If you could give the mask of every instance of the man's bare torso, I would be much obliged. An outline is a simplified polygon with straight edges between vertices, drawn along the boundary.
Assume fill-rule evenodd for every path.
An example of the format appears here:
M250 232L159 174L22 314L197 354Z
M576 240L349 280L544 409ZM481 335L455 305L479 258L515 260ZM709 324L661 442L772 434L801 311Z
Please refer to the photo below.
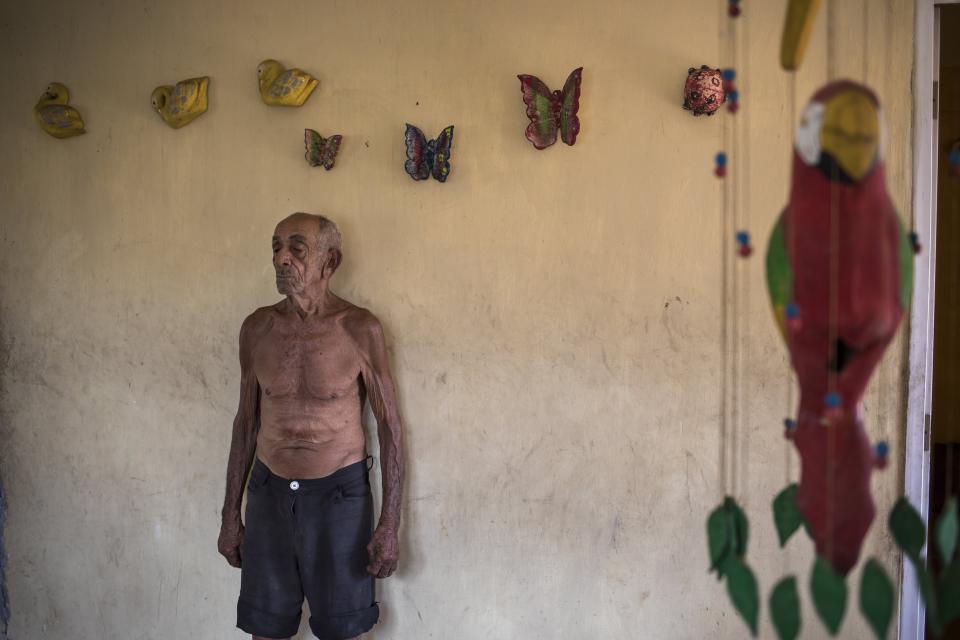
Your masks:
M276 474L290 478L321 478L365 457L365 441L361 418L364 395L362 369L365 359L357 335L358 330L372 314L345 301L323 317L309 316L302 318L287 300L258 310L251 317L254 326L255 340L252 345L252 365L259 387L260 426L256 446L257 456Z

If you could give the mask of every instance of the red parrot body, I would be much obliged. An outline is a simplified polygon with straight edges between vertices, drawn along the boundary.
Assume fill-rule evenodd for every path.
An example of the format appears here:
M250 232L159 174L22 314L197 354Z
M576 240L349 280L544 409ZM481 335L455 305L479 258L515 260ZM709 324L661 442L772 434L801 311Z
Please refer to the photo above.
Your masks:
M900 324L908 302L912 268L906 270L903 251L907 239L886 189L884 167L878 153L862 176L851 179L840 164L820 154L815 163L810 162L817 154L794 151L791 198L782 216L779 240L787 258L790 281L789 299L797 319L781 322L800 389L800 404L795 428L790 431L801 460L801 475L797 503L812 531L818 553L844 575L856 564L864 538L876 513L870 489L871 470L875 467L874 451L866 435L859 407L871 375ZM824 102L841 91L866 93L875 105L876 99L867 88L846 81L828 85L813 97ZM839 406L828 407L828 394L838 394ZM837 117L847 125L857 119L841 112ZM771 289L775 309L779 302ZM840 137L856 138L849 131ZM768 279L772 263L768 254Z

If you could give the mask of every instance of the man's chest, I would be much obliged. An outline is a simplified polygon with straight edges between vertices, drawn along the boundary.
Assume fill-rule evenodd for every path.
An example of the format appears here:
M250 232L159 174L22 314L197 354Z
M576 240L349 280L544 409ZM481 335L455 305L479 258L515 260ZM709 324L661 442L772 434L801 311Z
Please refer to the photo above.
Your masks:
M258 340L253 351L253 368L261 387L266 395L276 397L304 394L322 399L333 399L348 391L356 384L360 369L360 358L354 343L344 331L337 327L275 326Z

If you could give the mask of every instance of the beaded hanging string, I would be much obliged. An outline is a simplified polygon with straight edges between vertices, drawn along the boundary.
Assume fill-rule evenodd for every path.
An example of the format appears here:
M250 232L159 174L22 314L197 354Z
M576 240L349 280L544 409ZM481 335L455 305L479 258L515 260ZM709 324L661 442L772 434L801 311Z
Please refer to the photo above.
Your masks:
M752 253L748 233L743 230L745 220L741 213L741 200L749 167L749 152L740 153L741 146L749 149L749 141L740 140L743 134L735 119L729 122L725 119L721 125L721 150L716 157L715 175L722 178L732 175L722 183L720 228L721 232L721 295L720 358L721 362L720 389L720 472L723 495L746 495L746 461L748 457L748 444L743 436L746 412L743 403L743 361L745 328L741 300L747 298L747 281L740 266L730 259L731 247L730 239L734 238L739 256L746 257ZM735 115L739 108L739 93L735 84L736 76L734 68L740 59L735 19L741 15L740 0L727 0L726 21L721 11L720 20L720 58L734 65L722 71L729 112Z
M841 415L844 400L838 392L837 349L839 302L840 233L839 208L839 179L838 170L835 165L831 170L830 190L829 233L829 269L828 346L827 360L830 364L827 369L827 387L828 391L824 400L826 411L824 427L828 429L826 462L826 479L827 507L826 511L827 549L827 557L832 559L834 548L835 491L835 468L837 428L832 419ZM832 0L827 0L827 67L828 81L833 81L836 77L836 69L834 32L836 3Z
M734 236L734 230L738 228L741 192L740 187L744 168L741 153L740 129L737 118L729 118L727 139L732 146L733 174L726 182L728 205L725 212L723 247L727 272L727 280L723 296L729 301L726 305L728 377L731 437L730 450L730 489L744 506L744 475L741 460L744 443L742 423L741 391L742 381L742 350L740 346L741 329L740 274L736 261L729 259L731 246L730 239L735 238L739 247L748 247L750 240L745 240L739 232ZM737 19L741 14L739 3L729 0L726 60L732 65L723 72L728 96L728 111L734 116L739 110L739 93L734 83L736 79L735 70L738 59Z
M887 449L886 440L886 411L884 405L884 393L886 389L885 363L886 358L882 356L877 366L877 381L872 385L873 405L875 410L877 426L881 436L874 448L875 466L885 466ZM870 0L862 0L862 84L869 88L869 37L870 27L869 8ZM889 249L885 245L881 248L884 253L884 263L888 260ZM887 276L884 270L884 287L888 286Z
M888 413L885 403L885 395L888 389L887 382L887 358L883 356L878 364L875 405L877 418L877 428L880 435L874 447L875 466L879 468L886 468L889 453L888 426ZM863 84L869 87L869 81L870 28L869 10L870 0L863 0ZM889 258L889 247L885 243L883 247L885 263ZM884 287L890 286L887 274L884 270ZM885 7L884 20L888 17L889 6ZM880 149L879 151L882 155L886 150ZM884 123L880 123L881 128Z
M750 438L745 436L749 434L750 415L749 398L744 394L745 364L748 360L750 331L749 318L750 300L749 261L737 259L734 263L733 294L733 308L736 338L735 347L735 376L734 387L737 415L736 428L739 448L738 455L740 479L739 495L745 506L749 501L749 452ZM742 258L749 258L753 252L750 235L750 199L749 178L751 173L749 128L750 108L743 112L741 123L735 118L733 123L737 169L733 182L734 200L734 223L736 230L737 253ZM734 89L735 100L731 105L731 112L738 113L740 104L741 90L749 76L749 20L745 20L740 29L741 48L735 33L732 45L734 68L740 70L738 81L740 89Z
M731 450L731 489L739 498L740 473L739 462L740 444L739 399L738 392L739 370L739 351L737 347L738 333L738 273L736 262L728 258L726 262L728 271L727 278L727 287L724 294L730 300L727 306L728 340L729 392L730 398ZM729 203L727 210L723 243L725 255L730 256L730 245L729 240L736 226L739 197L738 187L741 169L737 118L727 118L729 129L728 135L731 146L733 172L731 178L726 181ZM729 88L728 95L734 91L732 67L736 62L736 20L730 19L729 24L726 62L731 66L725 71ZM728 105L728 109L735 113L735 102L731 101Z
M728 439L727 408L728 387L727 374L728 370L727 327L727 269L726 232L728 212L728 197L727 180L721 180L721 199L720 235L721 239L720 260L721 287L720 292L720 362L721 366L719 395L720 401L720 426L719 449L720 496L721 502L728 494ZM728 139L726 122L721 119L721 151L717 153L715 173L719 179L725 178L727 171L727 159L726 152ZM720 12L718 22L719 27L718 46L720 59L725 58L724 45L727 41L727 31L723 5L718 3Z
M793 431L796 427L795 410L795 386L793 369L791 365L792 357L788 336L786 355L786 407L784 423L784 487L790 486L793 481L793 462L792 439ZM792 154L796 123L796 81L797 71L788 73L788 116L787 137ZM793 330L793 326L800 321L798 311L795 303L790 299L785 310L785 328L787 337ZM790 231L791 219L789 208L784 213L784 226L789 256L794 256L794 234ZM786 574L790 565L790 547L783 548L783 570ZM792 186L792 175L788 183Z
M869 55L869 44L870 22L869 7L871 0L862 0L862 32L863 36L862 65L862 81L864 85L868 85Z
M793 477L792 466L793 459L791 441L796 424L795 413L795 387L793 371L791 364L792 356L787 339L786 387L786 417L784 421L785 433L784 451L785 459L785 486L790 486ZM796 71L789 73L788 111L789 115L787 139L790 143L792 152L794 135L796 124ZM785 320L787 335L794 330L795 325L799 323L799 311L795 303L791 299L785 310ZM785 212L784 222L789 255L795 255L795 234L791 232L792 217L788 208Z

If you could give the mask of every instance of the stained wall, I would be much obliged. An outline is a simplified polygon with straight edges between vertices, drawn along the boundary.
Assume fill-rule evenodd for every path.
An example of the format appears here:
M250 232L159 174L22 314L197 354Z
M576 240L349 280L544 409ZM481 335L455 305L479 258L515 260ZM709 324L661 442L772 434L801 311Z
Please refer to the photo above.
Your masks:
M384 612L375 639L542 639L744 637L722 586L707 575L704 518L720 498L721 258L721 185L710 172L724 135L739 137L741 211L759 250L787 195L792 116L831 72L869 81L881 95L889 124L888 175L894 201L906 216L911 194L913 2L869 2L865 25L862 1L835 3L829 60L827 20L821 15L791 103L791 83L776 63L784 1L745 3L735 49L720 40L722 2L424 1L327 0L263 3L202 0L66 2L39 0L0 6L0 44L6 81L0 106L0 384L0 467L9 499L8 543L12 638L241 638L231 626L240 576L215 553L226 456L238 392L237 331L249 310L275 301L268 240L276 221L293 210L323 212L341 224L346 255L334 289L380 316L386 328L406 424L408 464L401 571L380 586ZM807 582L811 545L799 537L778 551L768 503L798 470L780 432L787 405L788 366L766 304L760 258L741 267L746 284L736 305L744 336L728 362L741 362L736 492L754 522L750 555L764 593L787 571ZM553 87L583 65L582 132L577 144L535 152L522 135L526 123L516 73L535 73ZM870 436L890 438L895 465L874 481L882 513L901 489L903 343L892 347L865 402ZM680 91L688 65L729 65L736 54L745 108L737 117L694 118L680 109ZM432 133L454 123L453 173L446 184L413 182L402 171L405 121ZM315 71L321 86L301 110L270 109L258 100L254 68L268 56ZM211 76L211 110L184 130L169 130L149 107L152 87L203 74ZM62 142L40 132L29 109L52 79L67 83L90 133ZM304 126L345 136L337 166L329 173L305 166L301 140ZM896 558L881 525L867 546L896 577ZM867 630L852 606L843 635L866 638ZM823 635L805 601L806 638Z

